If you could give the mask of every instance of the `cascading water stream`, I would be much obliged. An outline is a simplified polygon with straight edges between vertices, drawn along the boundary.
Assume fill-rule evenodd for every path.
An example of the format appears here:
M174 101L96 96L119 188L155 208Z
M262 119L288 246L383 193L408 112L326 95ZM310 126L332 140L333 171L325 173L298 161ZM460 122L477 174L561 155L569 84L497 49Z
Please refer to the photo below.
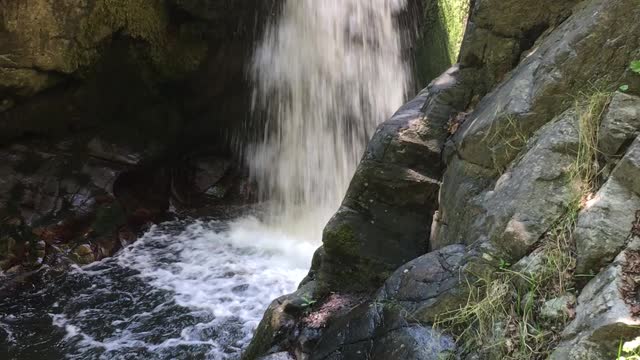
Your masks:
M266 116L265 134L262 141L252 145L246 151L247 160L261 189L263 198L272 201L267 222L300 238L319 240L322 228L337 209L345 193L368 140L378 124L386 119L402 104L409 85L407 66L401 55L401 38L396 16L406 5L406 0L287 0L279 19L268 27L262 40L256 51L250 73L255 84L253 114Z
M255 53L249 72L255 83L253 116L265 119L263 139L243 149L245 156L263 197L270 205L264 215L227 221L172 222L155 227L135 243L113 257L50 279L45 275L32 289L0 301L0 359L236 359L247 344L271 299L294 290L308 269L313 251L319 243L322 228L339 206L369 138L377 126L402 104L409 85L408 66L402 59L400 32L395 19L407 0L286 0L277 21L269 25Z

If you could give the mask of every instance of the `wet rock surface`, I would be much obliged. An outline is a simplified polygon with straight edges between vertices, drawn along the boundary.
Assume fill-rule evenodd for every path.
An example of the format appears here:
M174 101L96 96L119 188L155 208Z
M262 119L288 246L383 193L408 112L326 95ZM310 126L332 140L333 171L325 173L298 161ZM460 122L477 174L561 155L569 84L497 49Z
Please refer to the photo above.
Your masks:
M131 243L152 224L169 219L169 205L174 202L174 211L211 206L219 203L232 204L231 197L243 198L234 186L217 196L208 196L206 191L222 183L225 178L237 178L227 160L210 161L211 157L194 158L179 165L143 161L144 155L122 146L94 138L84 143L74 142L47 143L35 141L22 145L13 145L0 149L2 179L0 183L0 216L2 223L0 230L0 264L4 271L20 266L36 269L44 264L64 267L72 263L84 265L110 256L123 247Z

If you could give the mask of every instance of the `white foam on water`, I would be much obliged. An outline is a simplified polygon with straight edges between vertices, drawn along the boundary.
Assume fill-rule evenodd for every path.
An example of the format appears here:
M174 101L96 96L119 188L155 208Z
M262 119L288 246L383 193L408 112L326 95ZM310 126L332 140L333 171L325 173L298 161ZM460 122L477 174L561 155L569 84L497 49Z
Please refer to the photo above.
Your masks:
M205 309L219 317L236 316L247 325L247 329L253 329L271 300L293 290L308 270L315 247L312 243L298 241L264 226L255 218L247 218L231 223L228 230L213 231L200 221L190 225L180 235L170 235L151 231L117 257L121 265L140 271L142 277L150 279L152 285L174 293L176 302L182 306Z
M247 217L229 223L196 221L179 232L166 231L162 226L154 227L136 242L123 250L113 259L107 260L74 270L83 275L91 277L96 283L90 286L87 293L78 297L94 297L114 290L105 286L112 282L110 271L115 264L136 271L136 276L155 288L172 293L173 299L157 306L150 311L138 313L125 319L113 320L109 326L120 328L113 335L100 340L82 331L81 324L103 309L97 308L84 308L73 315L51 314L53 324L66 332L65 341L74 341L79 359L88 351L98 349L105 350L99 358L108 359L114 358L111 352L143 348L153 352L179 347L205 345L211 359L234 358L249 342L268 305L273 299L295 290L298 284L307 273L316 244L289 237L283 233L264 226L257 218ZM208 314L209 321L185 326L180 332L180 336L166 339L159 343L147 342L136 329L147 318L164 315L174 302L196 314ZM207 329L222 327L228 322L233 323L235 335L232 344L225 343L229 337L211 336ZM139 295L131 295L133 301L140 301ZM235 353L228 348L237 349Z
M16 339L14 334L10 326L0 321L0 331L5 333L5 338L7 343L10 344L14 344L16 343ZM6 318L9 318L13 315L8 315L8 316L0 318L0 320L2 320Z

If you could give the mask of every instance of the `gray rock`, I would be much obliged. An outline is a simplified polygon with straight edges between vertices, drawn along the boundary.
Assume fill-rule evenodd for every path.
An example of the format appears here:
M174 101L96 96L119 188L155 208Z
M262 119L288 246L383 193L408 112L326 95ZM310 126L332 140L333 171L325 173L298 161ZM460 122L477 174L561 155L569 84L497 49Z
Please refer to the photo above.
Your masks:
M195 178L194 180L195 190L201 193L207 192L212 194L216 193L215 185L219 182L229 169L231 165L229 159L218 157L203 157L205 158L200 158L195 161Z
M583 3L571 17L540 42L512 73L510 77L480 103L470 118L456 134L457 151L460 157L466 161L492 169L504 167L517 156L519 145L535 131L571 105L572 94L579 90L575 84L588 84L589 80L596 77L601 81L614 81L620 77L620 73L636 55L636 47L627 44L637 44L637 34L640 29L640 18L635 0L610 1L604 0L591 0ZM616 20L621 18L629 19L623 22ZM587 35L590 41L582 41Z
M474 21L479 27L491 29L492 31L505 37L514 37L520 35L537 27L545 27L552 26L568 16L572 7L579 2L578 0L558 2L553 0L543 0L537 3L528 1L516 0L505 0L501 1L491 0L481 0L475 2L474 13Z
M532 138L523 149L521 157L516 161L490 186L477 193L470 191L468 197L460 199L460 189L456 192L447 181L457 184L461 181L473 184L479 182L480 176L467 181L468 171L462 171L464 178L460 180L453 179L461 176L460 165L472 169L476 167L468 163L455 161L445 174L443 192L447 195L442 198L441 213L443 222L449 224L431 241L434 248L441 246L466 241L490 241L504 252L516 259L523 257L564 211L565 207L573 198L572 184L567 181L571 165L575 162L575 151L578 145L578 135L575 113L567 111L534 134ZM461 205L467 211L463 213L450 213L449 209L459 209ZM450 199L449 190L455 197Z
M576 297L572 294L568 294L555 298L551 299L545 302L542 306L540 311L540 315L545 318L550 320L559 321L569 318L570 314L570 310L576 303Z
M284 345L291 346L291 344L285 342L291 334L296 325L296 320L299 313L288 313L289 304L297 302L303 299L313 299L316 297L317 285L315 281L309 281L292 294L286 295L274 300L267 309L258 327L250 344L242 355L242 360L251 360L258 359L265 354L282 352L290 348L283 348Z
M411 360L440 360L453 353L455 349L455 342L450 336L444 335L431 327L425 327L417 325L413 325L390 332L375 342L371 352L371 356L367 359L380 360L396 359Z
M527 276L531 276L532 275L540 272L543 266L545 266L545 254L541 249L537 249L521 259L516 263L512 265L512 270Z
M465 279L467 275L466 271L473 265L478 266L481 261L480 257L475 251L470 251L461 245L453 245L424 255L400 267L385 283L376 297L376 301L384 303L389 302L398 305L408 314L408 318L426 323L432 323L438 315L457 308L467 302L468 285Z
M473 87L474 94L483 95L495 85L503 80L505 75L513 68L520 58L522 53L530 48L538 37L546 30L554 27L567 17L578 0L561 1L545 0L537 2L518 0L480 0L473 2L474 6L465 36L460 55L460 61L465 71L465 77L473 79L469 85Z
M640 98L622 93L618 92L612 98L609 107L603 117L599 133L598 145L601 152L609 158L619 155L624 145L636 138L640 132Z
M97 137L90 140L87 144L87 148L90 155L97 158L116 162L128 165L135 165L139 163L143 156L132 149L121 145L105 141L102 139Z
M455 350L455 341L450 337L432 328L408 323L401 314L403 310L391 304L373 303L363 305L335 323L327 330L310 356L310 360L322 360L326 359L339 360L375 359L379 360L394 359L432 360L441 359Z
M118 175L129 167L119 163L67 152L62 146L48 147L30 143L30 146L13 146L0 151L1 163L0 168L0 207L0 211L9 207L16 211L30 224L36 223L45 216L56 216L62 209L78 215L86 214L94 208L96 196L110 194L112 185Z
M630 238L632 226L636 219L636 215L640 208L640 137L630 147L627 153L614 170L607 181L579 215L575 234L577 254L576 272L584 274L594 273L607 264L623 249Z
M629 306L621 289L626 284L625 275L623 269L629 252L637 252L640 248L640 240L636 240L630 244L628 248L617 256L614 262L601 272L587 284L578 297L578 305L576 311L576 317L567 327L562 334L563 340L549 359L555 360L612 359L616 357L620 340L631 340L640 335L640 321Z
M623 44L637 42L637 33L640 29L640 15L632 0L612 2L601 0L591 0L578 6L572 16L539 42L533 50L498 88L482 100L461 128L456 132L440 195L439 224L435 239L431 240L434 248L459 243L492 242L506 252L505 256L516 260L525 255L558 215L566 201L569 190L560 165L567 164L576 141L572 139L570 125L557 117L574 102L570 94L579 90L575 84L587 83L592 78L615 82L622 71L637 54L636 50ZM624 18L635 18L633 29L613 19ZM542 127L556 118L558 135L549 126L544 136ZM611 61L604 60L605 54L611 54ZM547 149L535 148L536 141Z

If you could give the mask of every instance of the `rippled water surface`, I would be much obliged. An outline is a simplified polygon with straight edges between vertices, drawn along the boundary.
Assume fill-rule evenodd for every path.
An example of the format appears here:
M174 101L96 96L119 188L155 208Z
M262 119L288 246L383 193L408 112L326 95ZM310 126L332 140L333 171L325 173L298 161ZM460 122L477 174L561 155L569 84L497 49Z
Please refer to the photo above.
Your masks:
M64 275L44 277L30 289L0 300L0 359L236 359L247 344L264 311L272 299L294 290L307 271L314 245L267 229L252 217L230 222L174 222L155 227L137 242L114 257L73 271Z

